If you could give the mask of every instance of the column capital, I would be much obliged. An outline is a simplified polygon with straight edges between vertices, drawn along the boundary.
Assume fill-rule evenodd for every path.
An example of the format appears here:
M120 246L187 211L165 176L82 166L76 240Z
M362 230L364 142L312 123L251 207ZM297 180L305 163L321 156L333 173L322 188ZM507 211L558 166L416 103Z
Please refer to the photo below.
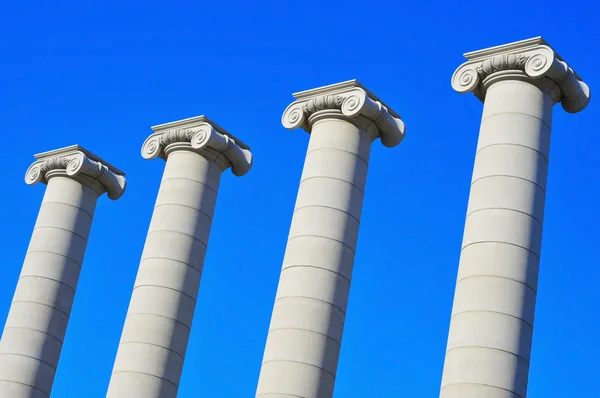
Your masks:
M327 110L338 110L345 116L349 118L362 116L368 119L377 126L382 143L387 147L394 147L402 141L405 135L405 125L400 116L356 80L347 81L292 94L297 99L285 109L282 118L282 125L288 129L295 129L299 127L310 133L310 117L318 111Z
M451 83L453 88L460 93L471 92L484 102L487 87L483 84L485 79L496 72L512 70L520 71L526 77L534 80L546 78L552 81L558 91L557 98L568 113L575 113L584 109L590 101L590 89L579 76L542 37L533 38L463 54L467 60L453 74Z
M233 175L242 176L249 171L253 163L253 158L249 146L203 115L151 127L154 133L147 138L142 146L142 157L149 160L159 157L166 161L170 152L178 149L191 150L220 163L224 169L231 167Z
M110 199L115 200L122 196L126 188L125 173L110 164L79 145L70 146L34 155L37 160L28 168L25 177L25 182L29 185L34 185L39 182L47 184L49 179L54 176L67 176L77 180L82 183L91 186L101 196L105 191Z

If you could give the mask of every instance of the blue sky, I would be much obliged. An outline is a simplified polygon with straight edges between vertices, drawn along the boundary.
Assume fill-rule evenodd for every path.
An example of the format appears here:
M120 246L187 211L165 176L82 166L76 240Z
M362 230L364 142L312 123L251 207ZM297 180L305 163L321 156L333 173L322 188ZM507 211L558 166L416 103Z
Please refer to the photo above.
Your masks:
M482 104L473 95L459 95L450 88L450 78L465 52L541 35L572 65L594 92L599 89L600 42L598 38L599 13L594 1L563 2L481 1L384 2L330 1L274 2L108 1L96 2L5 2L1 16L0 114L3 136L0 146L0 206L0 325L5 320L45 186L27 187L22 178L35 153L79 143L128 173L128 191L118 202L100 198L52 395L57 398L104 397L164 164L161 160L145 161L139 151L152 125L205 114L252 146L256 164L247 176L237 178L227 171L222 180L179 397L254 397L270 316L308 139L306 132L285 130L279 121L294 92L356 78L404 117L408 134L402 145L389 150L376 141L373 148L336 388L335 398L396 397L434 397L438 394ZM600 331L600 249L600 205L599 109L594 98L586 110L573 116L555 106L541 267L528 398L597 397L600 350L597 337Z

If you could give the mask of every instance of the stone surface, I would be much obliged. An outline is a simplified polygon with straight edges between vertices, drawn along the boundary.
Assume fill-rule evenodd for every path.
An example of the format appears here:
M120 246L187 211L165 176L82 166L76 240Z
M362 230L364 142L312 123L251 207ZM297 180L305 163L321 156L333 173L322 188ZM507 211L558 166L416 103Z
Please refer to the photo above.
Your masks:
M248 146L205 117L201 116L153 127L154 133L143 143L142 156L147 159L161 158L167 160L140 263L107 394L108 398L176 398L188 342L221 176L224 170L231 167L233 174L240 176L246 174L252 166L252 157Z
M256 396L266 398L283 397L332 398L360 222L371 144L379 136L384 145L392 147L400 143L404 136L404 124L395 113L355 80L294 94L297 100L285 110L282 121L284 126L289 129L301 127L311 134L285 254L260 374Z
M106 192L111 199L117 199L125 192L125 174L78 145L35 155L38 160L29 167L24 180L31 186L39 182L47 184L45 193L27 252L0 344L0 397L22 398L49 397L60 355L75 294L98 196Z
M452 78L452 87L459 92L473 92L484 104L483 113L473 173L441 388L440 398L526 398L541 247L553 106L560 101L565 110L572 113L580 111L590 102L590 90L582 80L542 38L535 38L465 54L468 61L459 67Z

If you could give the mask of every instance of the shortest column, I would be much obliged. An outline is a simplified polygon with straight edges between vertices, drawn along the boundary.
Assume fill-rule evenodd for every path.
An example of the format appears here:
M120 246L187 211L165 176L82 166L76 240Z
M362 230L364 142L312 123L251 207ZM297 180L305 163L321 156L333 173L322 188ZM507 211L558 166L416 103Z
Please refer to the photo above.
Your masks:
M22 269L0 343L0 398L48 398L50 394L64 339L93 218L97 198L107 191L110 199L116 200L123 195L126 185L124 173L81 147L75 145L60 149L35 155L37 160L28 169L25 178L26 184L33 185L41 181L47 186Z

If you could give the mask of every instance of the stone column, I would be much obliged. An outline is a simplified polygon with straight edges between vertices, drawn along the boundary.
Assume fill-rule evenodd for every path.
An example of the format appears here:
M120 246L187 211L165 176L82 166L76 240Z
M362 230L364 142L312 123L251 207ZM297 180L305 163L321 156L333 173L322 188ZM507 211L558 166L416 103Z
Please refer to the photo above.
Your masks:
M457 69L452 79L452 87L460 93L473 92L484 104L467 214L448 340L440 398L526 398L540 255L553 106L559 101L568 113L580 112L590 100L590 91L580 78L541 37L464 54L468 61Z
M332 397L344 323L362 207L371 144L378 136L386 147L394 147L402 141L405 129L400 117L355 80L294 94L296 101L285 110L282 120L284 126L289 129L302 128L311 134L285 254L265 349L256 396L265 398L286 397L325 398Z
M47 184L46 190L30 242L0 343L0 397L21 398L46 398L50 395L67 327L94 213L97 198L106 191L110 199L117 200L124 192L126 184L124 173L81 147L76 145L35 155L36 161L28 169L25 178L26 184L33 185L39 182Z
M248 146L205 117L200 116L153 127L154 133L143 143L142 156L147 159L162 158L166 163L123 330L107 394L107 398L172 398L176 397L184 361L217 195L221 173L230 166L234 175L242 176L251 169L252 157Z

